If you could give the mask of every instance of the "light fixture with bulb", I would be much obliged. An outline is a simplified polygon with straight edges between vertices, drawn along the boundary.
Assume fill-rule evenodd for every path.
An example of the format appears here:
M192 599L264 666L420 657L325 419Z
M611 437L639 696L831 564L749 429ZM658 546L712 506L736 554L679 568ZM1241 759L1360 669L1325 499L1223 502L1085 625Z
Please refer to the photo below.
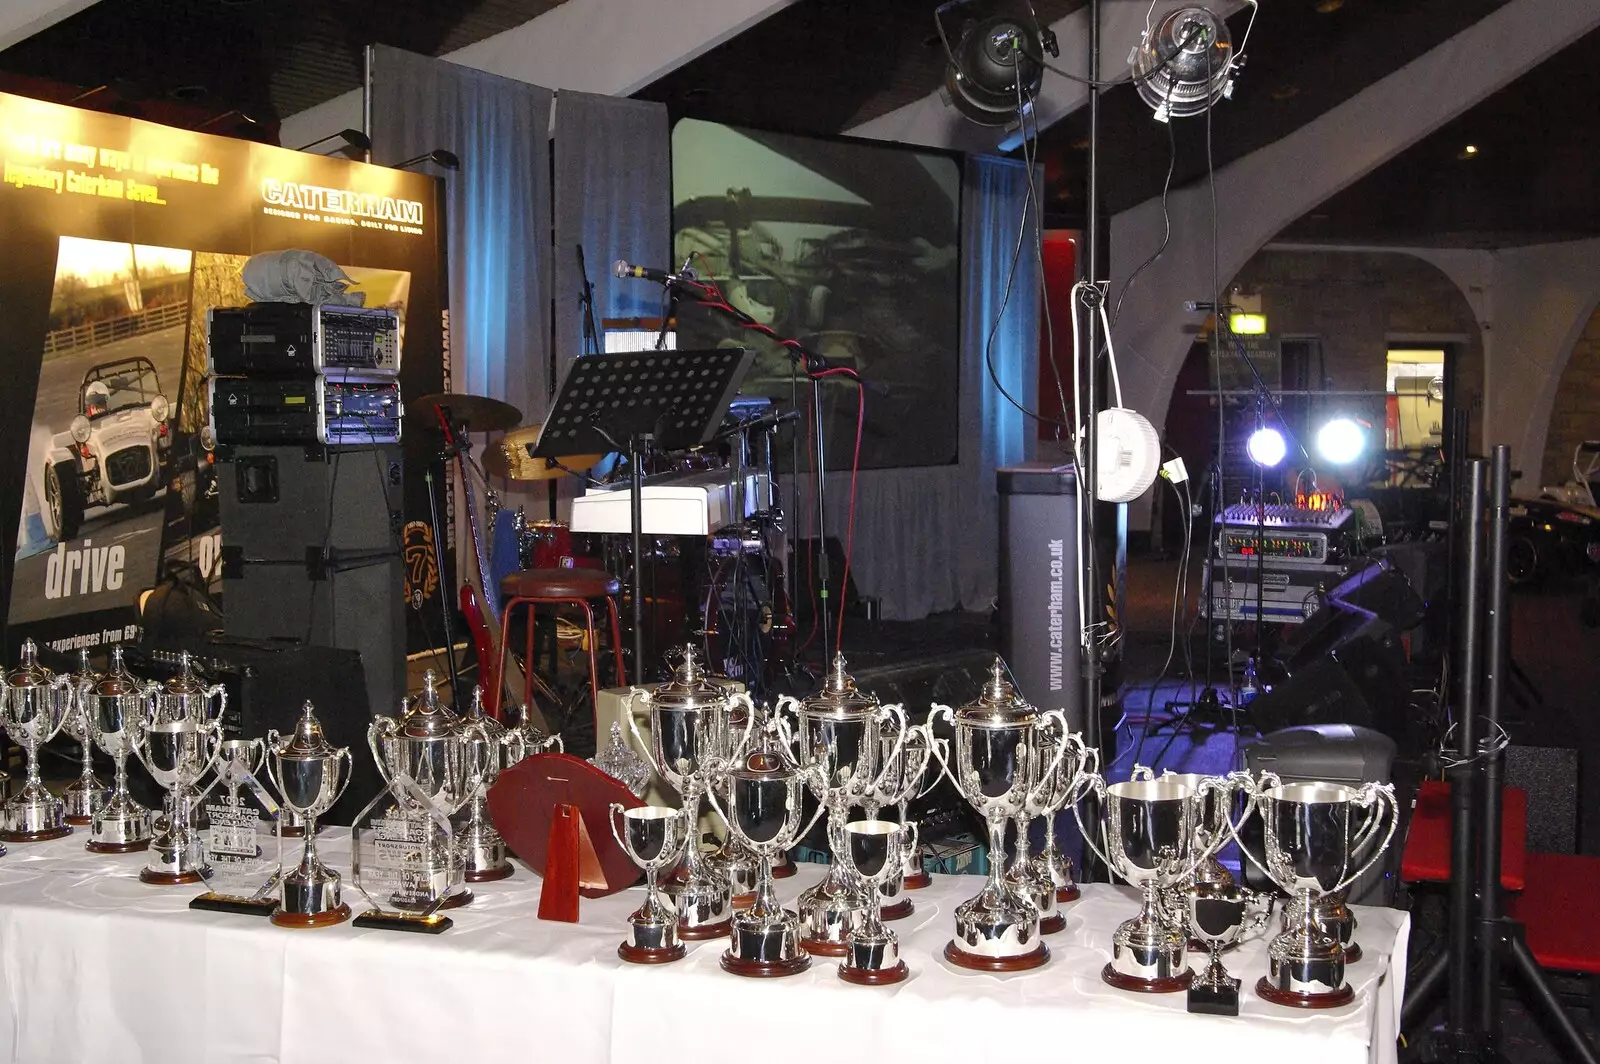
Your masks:
M947 64L941 94L947 103L971 121L984 126L1007 127L1020 123L1021 113L1037 95L1042 84L1045 52L1054 57L1060 53L1053 33L1027 18L999 14L968 24L952 47L944 26L943 15L964 0L952 0L936 9L935 21L946 50Z
M1202 115L1218 101L1231 95L1236 74L1243 61L1243 45L1235 52L1230 31L1224 18L1206 7L1189 5L1172 9L1157 22L1151 22L1156 2L1152 0L1141 41L1128 58L1139 95L1153 110L1158 121ZM1246 0L1252 9L1245 33L1246 44L1258 7L1256 0Z
M1251 461L1261 468L1274 468L1282 462L1287 454L1287 445L1283 434L1274 427L1264 426L1255 430L1247 440L1246 449Z
M1333 465L1349 465L1360 458L1366 447L1366 434L1362 427L1353 419L1341 416L1328 421L1318 430L1316 441L1318 452L1323 460Z

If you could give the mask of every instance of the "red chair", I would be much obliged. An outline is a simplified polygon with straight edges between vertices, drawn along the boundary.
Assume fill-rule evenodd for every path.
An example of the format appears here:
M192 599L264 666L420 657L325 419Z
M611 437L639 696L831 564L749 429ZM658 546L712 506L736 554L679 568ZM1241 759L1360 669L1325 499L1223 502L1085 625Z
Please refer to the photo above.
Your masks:
M532 700L536 608L541 605L578 607L583 611L592 698L597 704L600 689L598 635L594 615L594 603L603 599L607 609L617 685L626 686L617 598L621 582L605 571L583 568L529 569L511 573L500 580L499 588L503 603L498 664L493 675L503 676L507 642L514 613L519 606L527 607L527 641L523 699L524 705ZM494 704L498 711L499 693L497 686Z

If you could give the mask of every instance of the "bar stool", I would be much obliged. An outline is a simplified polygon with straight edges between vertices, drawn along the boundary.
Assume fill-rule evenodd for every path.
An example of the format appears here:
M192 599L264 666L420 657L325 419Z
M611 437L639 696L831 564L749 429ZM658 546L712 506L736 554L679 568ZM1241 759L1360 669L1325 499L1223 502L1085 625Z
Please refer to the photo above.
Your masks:
M535 610L538 605L564 605L580 607L584 614L592 698L597 706L600 687L598 668L598 633L595 623L593 603L604 598L608 614L617 685L626 685L617 597L620 591L620 580L602 570L582 568L527 569L508 574L498 583L503 602L500 657L497 675L504 676L506 648L514 612L518 606L528 606L526 664L524 671L523 705L531 702L534 660Z

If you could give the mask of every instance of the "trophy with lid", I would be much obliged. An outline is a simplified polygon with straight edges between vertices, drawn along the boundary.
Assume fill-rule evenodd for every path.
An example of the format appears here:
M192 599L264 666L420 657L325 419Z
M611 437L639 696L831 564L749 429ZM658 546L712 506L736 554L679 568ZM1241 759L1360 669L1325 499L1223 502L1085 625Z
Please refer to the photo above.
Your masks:
M45 788L38 773L38 749L59 732L74 703L70 677L57 674L37 663L37 647L31 639L23 641L18 667L5 674L0 690L0 721L10 739L24 750L26 758L25 785L0 808L0 839L9 842L43 841L69 835L72 827L65 822L64 803Z
M915 910L912 898L902 896L902 891L908 889L906 867L916 860L920 847L916 823L907 819L907 803L924 792L923 785L933 754L933 740L927 724L907 727L904 741L896 752L893 736L885 735L880 738L884 767L872 791L862 803L867 820L878 820L881 808L891 805L898 806L902 830L893 837L899 851L895 854L894 867L881 875L879 919L892 921L909 917Z
M708 860L715 869L730 882L731 907L735 910L749 908L757 899L760 858L730 826L721 844L709 856ZM735 742L749 724L745 707L741 704L733 706L728 722ZM708 797L723 797L719 811L726 806L729 778L725 775L713 782ZM752 734L760 736L768 718L768 707L764 705L753 705L755 716Z
M95 815L110 797L110 789L95 774L92 757L93 743L89 733L83 690L98 681L102 676L90 666L88 649L79 651L79 668L70 676L72 701L62 728L80 747L80 776L63 793L65 822L74 826L91 826Z
M206 686L195 677L189 652L180 654L179 674L148 693L146 722L133 749L157 783L167 790L162 811L156 818L150 846L151 857L139 877L147 883L172 885L199 882L210 873L199 823L199 795L195 787L206 771L215 767L222 737L221 715L227 704L226 692L221 684Z
M145 705L159 687L154 681L139 681L126 670L121 647L113 645L108 671L93 681L81 684L77 698L83 709L90 738L113 760L114 770L109 797L92 818L86 850L98 853L118 853L142 850L149 845L152 823L152 812L136 801L129 792L126 764L145 728Z
M1038 908L1031 892L1021 890L1006 878L1004 840L1007 821L1020 817L1036 787L1035 775L1049 727L1064 735L1069 731L1065 716L1060 710L1040 711L1021 697L1007 680L1004 662L996 657L988 682L976 700L957 709L935 703L930 712L929 725L942 715L954 731L950 757L935 747L945 775L985 820L989 831L989 877L981 892L956 908L956 936L947 944L943 956L953 964L973 970L1002 972L1032 969L1049 961L1049 951L1040 938ZM1043 779L1052 779L1069 748L1066 743L1056 743L1054 755L1043 767Z
M436 674L426 671L421 695L403 700L400 718L377 717L368 729L369 745L386 786L355 819L352 828L353 873L356 887L374 906L355 920L358 926L436 932L451 926L439 911L468 904L473 894L465 886L465 865L450 819L481 789L482 777L468 747L488 743L481 723L461 719L439 699ZM364 842L361 831L371 817L370 832ZM387 910L377 897L383 896L396 911Z
M845 669L845 658L838 654L820 692L802 701L780 697L777 710L790 709L798 719L795 757L809 788L828 814L827 837L835 858L824 881L800 893L799 910L805 934L802 944L810 953L829 956L846 955L848 934L864 914L867 903L857 879L839 857L847 843L843 831L851 806L862 805L879 786L887 763L901 758L908 728L903 706L880 704L876 698L860 690Z
M1019 891L1033 897L1040 914L1040 934L1056 934L1065 928L1065 915L1059 910L1063 883L1071 888L1066 901L1078 896L1070 870L1070 864L1055 845L1055 815L1071 800L1077 800L1098 763L1098 751L1090 752L1078 734L1051 728L1041 730L1040 741L1033 749L1035 786L1025 797L1021 814L1016 819L1017 839L1015 860L1007 873L1008 881ZM1030 822L1042 816L1046 823L1046 848L1037 856L1030 855ZM1057 751L1064 747L1067 757L1058 756Z
M339 924L350 917L350 906L341 900L341 876L321 862L316 850L316 819L335 804L350 781L352 759L349 747L334 747L325 737L309 700L292 735L280 737L274 729L267 734L266 746L270 754L273 779L286 807L296 812L303 826L303 852L298 866L282 876L277 908L271 914L272 924L301 929Z
M482 689L475 686L466 719L469 727L463 729L468 777L478 782L467 804L462 825L456 832L455 844L462 856L465 882L489 882L506 878L514 874L506 843L490 819L486 795L503 770L529 755L560 746L559 736L547 736L533 728L508 728L483 712ZM529 748L529 733L538 734L537 747Z
M672 680L651 689L634 688L623 713L640 749L647 751L654 770L681 795L686 844L675 900L679 919L679 937L690 941L718 937L728 933L732 886L702 852L697 840L700 799L745 753L757 716L747 694L733 692L704 673L694 646L685 646ZM649 742L639 732L632 706L635 699L644 701L651 729ZM730 718L735 706L744 707L746 726L736 741Z
M730 831L758 860L754 903L732 916L729 946L720 959L721 967L732 974L754 977L777 977L800 973L810 966L810 956L800 943L800 919L794 911L783 908L777 900L772 872L772 862L804 833L799 827L802 813L803 783L799 768L780 737L784 725L780 717L766 721L753 750L726 777L726 809L719 801L715 790L708 792Z

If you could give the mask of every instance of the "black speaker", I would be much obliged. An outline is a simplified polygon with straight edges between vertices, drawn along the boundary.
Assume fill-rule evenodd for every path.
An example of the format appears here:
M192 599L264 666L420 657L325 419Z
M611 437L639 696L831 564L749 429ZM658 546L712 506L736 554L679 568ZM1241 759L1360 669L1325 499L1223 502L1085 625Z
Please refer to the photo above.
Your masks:
M1337 638L1316 640L1321 653L1311 656L1298 653L1291 658L1290 675L1250 703L1250 715L1256 727L1263 734L1296 725L1347 724L1374 728L1397 739L1404 737L1409 729L1405 711L1408 687L1404 673L1404 655L1394 628L1366 613L1339 610L1346 615L1343 622L1324 630ZM1340 609L1335 603L1318 612Z

